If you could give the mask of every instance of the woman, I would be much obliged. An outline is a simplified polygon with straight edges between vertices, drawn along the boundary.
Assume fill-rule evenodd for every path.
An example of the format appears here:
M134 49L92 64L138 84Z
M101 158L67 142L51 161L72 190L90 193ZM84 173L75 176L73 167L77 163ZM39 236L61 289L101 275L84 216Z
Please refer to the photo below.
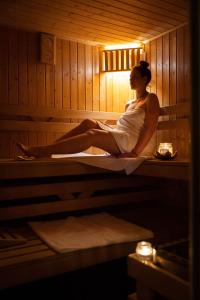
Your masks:
M98 121L87 119L80 123L79 125L51 144L43 146L32 146L28 147L20 143L17 143L18 146L25 155L37 157L46 157L56 153L59 154L78 153L87 149L91 146L97 147L117 157L136 157L140 155L148 144L152 136L156 129L160 110L158 98L155 94L149 93L147 92L146 87L151 79L151 73L148 68L149 64L144 61L140 61L140 65L134 67L131 72L130 79L131 90L132 89L136 90L136 99L127 103L125 108L125 112L117 122L116 128L112 128Z

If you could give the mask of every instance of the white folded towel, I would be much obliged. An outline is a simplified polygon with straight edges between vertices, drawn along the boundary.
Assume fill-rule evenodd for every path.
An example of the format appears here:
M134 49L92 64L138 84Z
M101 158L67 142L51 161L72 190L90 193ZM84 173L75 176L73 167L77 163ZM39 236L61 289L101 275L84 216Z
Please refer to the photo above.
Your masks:
M29 224L36 234L54 250L61 253L74 251L75 250L91 248L105 246L111 244L139 241L153 238L153 233L149 230L115 217L107 213L96 214L77 217L70 217L61 220L51 221L30 222Z
M124 170L128 176L130 174L139 166L146 160L150 158L147 156L142 156L134 158L116 158L112 156L104 154L98 155L96 155L88 154L84 152L79 152L81 153L71 154L55 154L51 156L52 158L57 159L70 159L70 160L89 165L105 169L116 171L120 171Z

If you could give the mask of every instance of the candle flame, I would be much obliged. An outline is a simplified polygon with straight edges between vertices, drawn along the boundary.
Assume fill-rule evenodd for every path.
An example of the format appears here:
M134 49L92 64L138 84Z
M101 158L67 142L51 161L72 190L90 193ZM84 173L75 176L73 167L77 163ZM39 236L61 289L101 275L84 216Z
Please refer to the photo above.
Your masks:
M143 241L141 243L140 241L137 245L136 252L137 253L139 257L144 258L150 259L152 257L153 249L151 245L151 243Z
M164 154L168 152L171 152L169 153L173 154L173 148L172 143L160 143L159 146L158 151L160 154Z

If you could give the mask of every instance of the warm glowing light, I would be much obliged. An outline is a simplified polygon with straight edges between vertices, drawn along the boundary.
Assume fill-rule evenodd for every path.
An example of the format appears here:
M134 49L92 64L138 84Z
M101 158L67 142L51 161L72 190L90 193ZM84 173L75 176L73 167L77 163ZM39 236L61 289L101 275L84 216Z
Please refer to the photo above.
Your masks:
M152 246L150 242L142 241L138 243L136 249L136 253L139 258L144 261L147 261L152 260L153 254L153 250Z
M172 143L160 143L159 146L158 151L160 154L164 155L168 152L172 154L173 154L173 148Z
M114 71L116 72L110 72L106 73L106 78L109 78L121 82L121 84L129 84L130 72L132 71L122 71L118 72Z
M142 44L140 43L132 43L128 44L124 44L114 45L109 45L105 47L105 50L109 50L124 49L138 48L142 47Z

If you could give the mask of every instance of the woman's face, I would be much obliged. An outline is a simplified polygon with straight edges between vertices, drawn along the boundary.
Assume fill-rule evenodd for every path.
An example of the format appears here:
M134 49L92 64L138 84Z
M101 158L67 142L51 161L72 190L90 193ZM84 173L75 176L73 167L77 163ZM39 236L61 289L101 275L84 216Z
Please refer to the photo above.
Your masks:
M147 80L146 76L142 77L140 71L136 70L138 69L133 69L130 75L130 83L131 89L137 90L138 89L142 89L146 87L146 80Z

